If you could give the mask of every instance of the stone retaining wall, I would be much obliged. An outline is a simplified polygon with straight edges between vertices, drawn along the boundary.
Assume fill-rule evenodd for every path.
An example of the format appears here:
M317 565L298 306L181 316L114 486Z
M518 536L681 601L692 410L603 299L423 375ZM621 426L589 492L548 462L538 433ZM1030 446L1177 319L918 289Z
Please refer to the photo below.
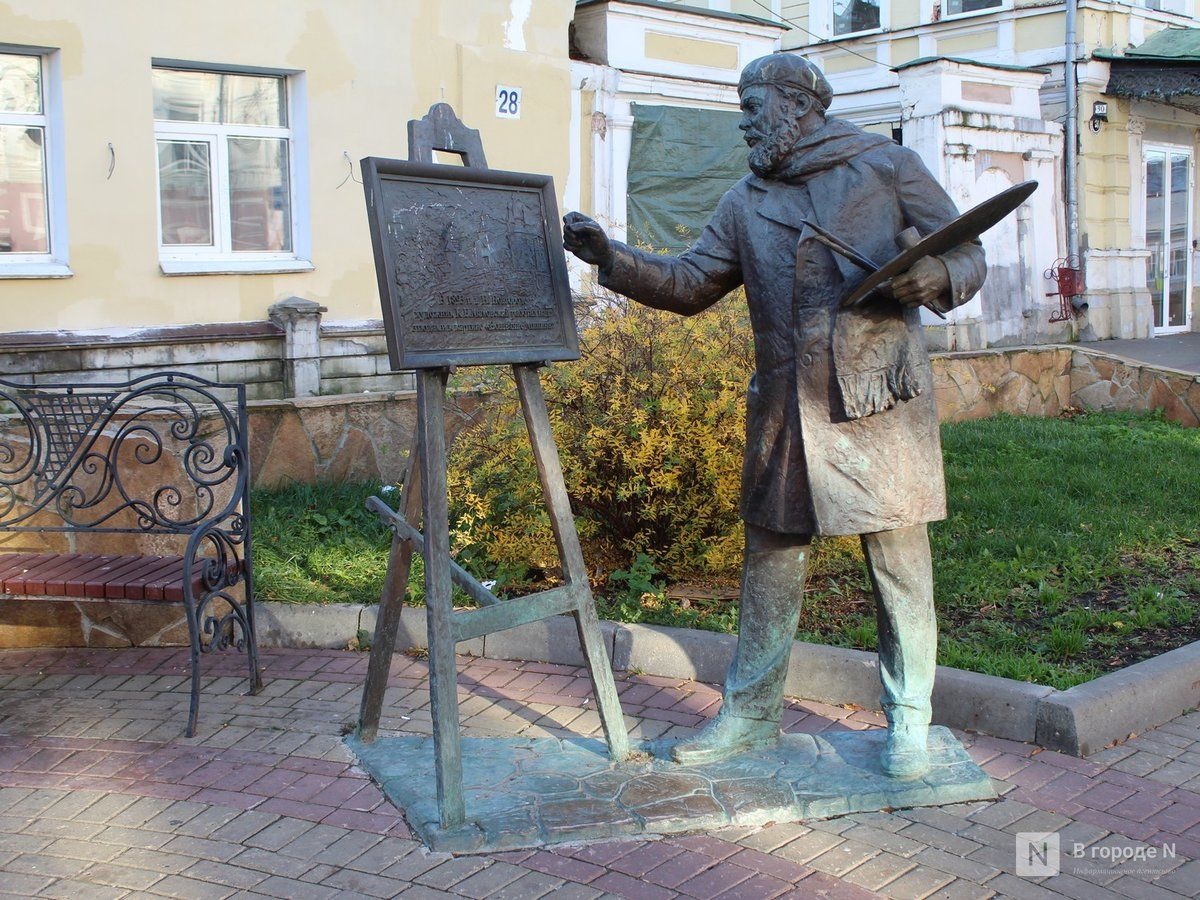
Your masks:
M937 354L933 356L934 390L940 417L943 421L958 421L988 417L1002 412L1029 416L1056 416L1070 404L1072 352L1063 346L1044 347Z
M1200 425L1200 377L1108 357L1101 353L1061 345L938 354L933 355L934 392L942 421L978 419L1001 413L1036 416L1057 416L1069 407L1099 410L1148 410L1162 407L1167 418L1191 426ZM251 403L251 453L255 485L274 486L287 482L371 478L392 481L400 479L415 425L415 393L409 392L378 393ZM452 438L480 407L480 396L456 396L447 436Z
M251 471L255 487L277 487L293 482L360 480L400 481L417 424L415 392L389 392L383 393L254 402L249 405ZM460 394L447 401L446 435L448 443L470 421L481 400L477 394Z
M1091 410L1122 410L1147 411L1161 408L1166 419L1191 427L1200 426L1200 375L1155 367L1148 364L1113 357L1093 349L1073 349L1070 379L1072 405Z
M1200 426L1200 375L1154 366L1105 354L1100 349L1065 346L1047 346L933 355L934 391L942 421L957 421L987 417L999 413L1054 417L1070 407L1098 411L1146 411L1161 409L1166 419L1191 427Z

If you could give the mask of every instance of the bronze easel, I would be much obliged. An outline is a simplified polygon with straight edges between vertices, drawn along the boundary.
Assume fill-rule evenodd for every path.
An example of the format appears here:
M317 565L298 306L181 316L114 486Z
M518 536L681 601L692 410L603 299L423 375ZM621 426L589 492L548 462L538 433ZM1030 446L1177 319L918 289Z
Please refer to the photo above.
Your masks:
M563 571L564 586L503 602L450 558L444 406L449 368L417 369L418 420L398 513L376 496L367 503L392 528L394 535L360 710L358 737L365 744L375 740L414 550L424 556L432 720L440 826L449 830L465 823L455 649L456 643L564 613L574 616L611 760L623 760L629 752L629 741L600 628L537 370L540 364L520 363L512 366ZM434 104L425 118L408 122L409 161L432 163L434 151L457 153L467 168L487 169L478 130L467 128L446 103ZM451 584L458 584L480 607L454 612L451 602Z

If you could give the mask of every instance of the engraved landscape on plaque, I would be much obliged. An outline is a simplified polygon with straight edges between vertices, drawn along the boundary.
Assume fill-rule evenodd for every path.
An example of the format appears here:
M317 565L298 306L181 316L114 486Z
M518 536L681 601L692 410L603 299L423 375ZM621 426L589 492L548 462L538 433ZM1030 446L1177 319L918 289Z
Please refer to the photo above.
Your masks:
M547 176L411 162L368 157L361 162L391 365L394 370L481 364L513 364L578 359L579 352L552 179Z

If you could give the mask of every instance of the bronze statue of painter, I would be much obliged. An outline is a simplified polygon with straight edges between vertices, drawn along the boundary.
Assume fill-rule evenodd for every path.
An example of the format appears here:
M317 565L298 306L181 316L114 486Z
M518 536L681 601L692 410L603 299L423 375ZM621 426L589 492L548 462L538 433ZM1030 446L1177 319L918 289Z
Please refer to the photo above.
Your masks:
M891 777L914 778L929 769L927 738L935 663L936 632L927 523L946 516L939 428L918 307L944 312L969 300L985 279L984 254L977 240L922 260L891 282L890 291L854 308L840 308L839 301L866 276L861 268L817 239L817 232L837 235L879 265L897 255L899 234L914 227L925 236L957 217L957 208L912 151L825 114L833 93L822 73L798 55L778 52L751 62L743 72L738 87L751 173L725 194L697 243L678 258L647 254L609 239L594 221L574 212L564 218L564 245L582 260L598 265L600 284L652 307L692 316L744 283L755 339L756 373L749 387L741 508L746 530L738 646L725 683L723 708L706 729L672 748L679 763L710 762L778 740L784 680L799 613L811 536L860 534L877 606L882 697L889 728L882 768Z

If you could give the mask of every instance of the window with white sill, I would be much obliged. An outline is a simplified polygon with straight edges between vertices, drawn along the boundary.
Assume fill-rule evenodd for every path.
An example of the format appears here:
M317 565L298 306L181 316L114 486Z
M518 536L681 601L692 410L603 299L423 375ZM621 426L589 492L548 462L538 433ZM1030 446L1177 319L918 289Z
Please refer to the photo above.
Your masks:
M881 26L881 0L833 0L832 11L832 36L838 37L879 30Z
M1002 9L1011 6L1011 0L946 0L943 9L943 17L964 15Z
M70 275L66 262L65 212L61 187L61 121L57 113L52 52L0 49L0 277L53 277Z
M284 75L162 67L152 69L157 170L160 264L167 274L215 272L265 272L311 268L297 251L306 223L296 221L296 147L302 139L293 123L293 79Z
M1191 0L1144 0L1144 5L1147 9L1184 15L1191 15Z

